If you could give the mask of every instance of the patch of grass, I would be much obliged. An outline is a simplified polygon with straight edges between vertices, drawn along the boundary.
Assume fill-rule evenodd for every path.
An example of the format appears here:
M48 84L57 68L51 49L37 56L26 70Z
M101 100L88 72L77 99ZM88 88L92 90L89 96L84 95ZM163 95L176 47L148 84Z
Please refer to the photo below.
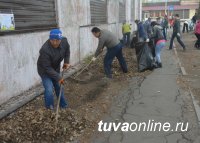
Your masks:
M89 64L93 56L91 55L89 56L87 56L87 57L83 59L83 61L85 64Z

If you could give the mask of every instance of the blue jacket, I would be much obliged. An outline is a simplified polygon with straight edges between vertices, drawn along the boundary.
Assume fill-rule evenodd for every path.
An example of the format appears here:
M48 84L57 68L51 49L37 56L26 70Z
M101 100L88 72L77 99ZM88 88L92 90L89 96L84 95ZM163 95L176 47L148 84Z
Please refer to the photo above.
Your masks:
M137 25L138 34L139 38L143 38L144 40L148 38L147 35L147 34L145 30L144 26L142 22L139 22Z
M147 20L146 20L144 24L143 24L145 31L146 32L148 37L150 37L150 36L152 33L151 21Z

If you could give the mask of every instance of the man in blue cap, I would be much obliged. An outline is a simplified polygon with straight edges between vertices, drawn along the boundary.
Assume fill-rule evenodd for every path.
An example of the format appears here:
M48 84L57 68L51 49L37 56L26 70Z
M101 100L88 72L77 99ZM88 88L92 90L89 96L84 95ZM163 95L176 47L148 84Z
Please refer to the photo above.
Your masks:
M42 80L43 85L45 89L44 95L45 103L46 108L51 110L54 108L54 104L53 89L54 87L57 98L59 96L60 88L60 84L64 84L64 80L60 74L60 65L62 60L64 59L63 70L69 68L70 66L69 62L70 56L70 46L68 43L67 38L62 36L62 32L58 29L54 29L50 31L49 39L45 42L40 50L40 54L37 63L37 67L38 73L40 76ZM65 100L64 96L64 92L63 90L61 95L60 102L60 106L61 108L65 108L67 107L67 103Z

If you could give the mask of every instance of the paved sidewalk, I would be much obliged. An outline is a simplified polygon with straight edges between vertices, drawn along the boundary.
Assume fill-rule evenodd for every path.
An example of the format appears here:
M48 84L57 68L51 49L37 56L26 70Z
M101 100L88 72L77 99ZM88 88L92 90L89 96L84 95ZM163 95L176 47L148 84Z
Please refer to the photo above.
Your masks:
M122 123L126 122L130 123L134 122L138 123L144 122L148 123L149 120L162 123L169 122L172 128L168 132L160 131L156 131L146 132L148 131L122 132L120 129L116 132L113 131L109 132L104 132L100 135L93 138L91 142L94 143L200 143L200 135L199 128L196 115L189 92L182 90L177 83L177 79L181 73L177 63L177 60L174 55L174 51L170 51L166 49L163 49L162 54L163 68L159 69L155 69L150 75L143 79L139 77L137 78L133 78L127 88L122 91L115 99L111 110L109 115L107 115L102 121L108 123L113 122L117 123L121 122ZM176 127L176 123L180 122L184 122L184 126L188 122L188 131L183 132L179 131L173 131ZM186 126L182 127L187 130Z

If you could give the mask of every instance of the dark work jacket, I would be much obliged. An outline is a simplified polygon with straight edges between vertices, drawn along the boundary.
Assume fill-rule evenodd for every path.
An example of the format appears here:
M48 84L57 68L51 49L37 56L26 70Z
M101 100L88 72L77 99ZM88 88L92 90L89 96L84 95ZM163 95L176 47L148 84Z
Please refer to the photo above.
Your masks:
M138 38L143 38L145 41L148 37L143 24L144 23L140 22L137 24Z
M59 47L57 48L53 48L51 45L49 40L46 41L42 47L39 52L40 54L37 63L37 67L38 73L40 76L47 75L53 79L57 81L58 81L61 79L60 72L60 65L62 60L64 59L64 63L69 63L70 53L70 47L68 43L67 38L63 37L63 39L62 39Z
M174 21L173 30L174 35L175 34L180 33L180 21L181 20L177 19Z
M156 44L159 40L163 40L164 39L163 32L163 28L159 25L155 25L153 28L153 35L152 33L151 38L153 38L155 43Z

